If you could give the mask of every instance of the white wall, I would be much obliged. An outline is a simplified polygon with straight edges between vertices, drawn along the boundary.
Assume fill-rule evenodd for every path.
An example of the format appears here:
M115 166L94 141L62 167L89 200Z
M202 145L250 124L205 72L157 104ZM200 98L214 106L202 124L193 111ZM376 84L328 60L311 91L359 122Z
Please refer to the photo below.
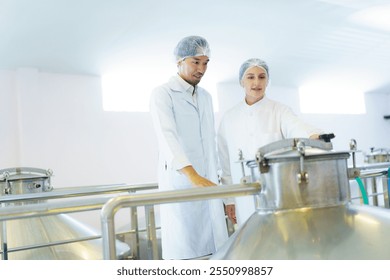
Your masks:
M12 71L0 71L0 169L16 166L20 164L19 157L19 137L18 114L18 103L15 85L15 73Z
M58 187L119 183L147 183L156 181L155 163L157 158L157 152L151 120L148 113L118 113L106 112L102 111L100 77L82 76L42 73L32 69L19 69L18 78L21 114L20 112L21 137L20 160L20 165L44 168L50 168L54 171L53 184Z
M43 73L28 68L15 71L0 72L0 136L0 169L15 167L33 167L53 170L52 184L54 188L124 183L152 183L157 181L156 165L158 154L155 137L149 113L104 112L102 109L100 77ZM76 218L99 231L100 227L99 211L71 214ZM120 230L129 222L129 211L121 211L117 216L117 225ZM143 213L139 213L141 225Z

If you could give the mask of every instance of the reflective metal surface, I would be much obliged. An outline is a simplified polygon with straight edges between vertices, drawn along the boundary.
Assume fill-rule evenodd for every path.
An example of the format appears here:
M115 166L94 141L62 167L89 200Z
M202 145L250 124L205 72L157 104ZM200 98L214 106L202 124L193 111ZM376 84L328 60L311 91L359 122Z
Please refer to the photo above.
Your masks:
M98 260L103 258L101 238L89 240L92 236L98 236L97 233L65 214L58 215L16 220L6 222L7 234L8 260L50 260L54 259L61 260ZM128 245L122 242L116 241L118 258L123 259L129 254L129 249ZM32 249L17 251L19 249L27 248L32 247ZM56 246L45 246L50 243ZM77 242L84 239L87 241Z
M308 146L302 150L303 141L299 141L293 142L287 139L269 145L275 149L270 149L267 145L259 150L257 161L250 161L246 164L257 171L251 173L257 174L257 179L260 178L262 189L260 195L260 207L263 209L289 209L299 207L312 207L335 205L347 199L349 187L347 160L350 154L346 152L336 152L319 149L322 145L321 141L312 141L306 142L307 145L315 145L315 148ZM324 143L326 148L329 149L329 143ZM265 155L263 151L268 151Z
M102 259L103 255L101 238L93 231L65 214L54 215L12 220L0 222L0 237L2 253L2 259L19 260L37 260L42 259L46 260L57 259L63 260ZM0 186L1 196L29 194L34 193L47 192L52 190L50 179L53 172L35 168L11 168L0 170ZM2 209L13 208L16 206L37 205L46 201L44 200L36 200L32 201L28 201L8 203L2 203ZM127 244L117 241L115 242L118 254L118 258L125 258L129 253L130 249Z
M248 220L211 259L295 259L299 260L324 259L336 260L341 259L390 259L390 253L387 245L390 241L390 224L389 211L382 208L347 204L338 206L315 208L303 208L287 210L272 211L258 210Z
M390 259L390 250L386 247L390 240L390 212L386 209L369 206L354 205L350 204L349 183L347 161L349 152L335 152L318 148L322 143L316 143L313 148L305 139L303 149L298 139L290 139L259 150L256 160L248 162L249 166L257 170L257 179L260 179L262 185L260 206L252 216L231 236L227 242L211 259L337 259ZM264 155L261 151L268 151Z

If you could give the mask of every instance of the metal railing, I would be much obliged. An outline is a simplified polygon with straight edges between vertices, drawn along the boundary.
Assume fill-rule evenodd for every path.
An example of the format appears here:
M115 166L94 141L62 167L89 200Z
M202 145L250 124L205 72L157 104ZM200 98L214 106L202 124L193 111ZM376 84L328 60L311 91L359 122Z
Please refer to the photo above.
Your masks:
M259 183L252 183L248 184L242 184L226 186L221 186L202 188L196 188L180 190L159 192L143 194L120 196L111 199L103 206L101 214L103 245L103 255L104 259L116 259L115 232L115 215L121 208L141 206L148 206L157 204L174 203L198 200L206 200L218 198L223 198L255 194L259 192L261 188Z
M88 211L95 210L101 210L101 217L102 235L90 237L90 239L103 238L103 259L116 259L116 250L115 241L116 237L114 219L116 213L122 208L131 208L131 233L135 235L134 242L131 248L135 251L136 257L139 256L139 231L137 217L137 206L145 206L146 229L148 242L147 254L150 259L158 258L154 209L153 206L157 204L173 203L189 201L231 197L254 194L260 191L261 186L257 183L235 185L172 191L135 194L135 192L158 189L157 184L128 185L124 184L78 187L57 189L49 192L15 195L0 196L0 204L4 205L13 203L40 200L55 200L40 203L17 205L10 205L6 207L0 207L0 223L9 220ZM383 163L357 167L360 171L360 177L364 180L387 176L389 167L390 163ZM3 248L0 254L4 257L7 253L22 250L27 250L44 246L52 246L74 242L86 241L85 237L78 240L69 240L47 244L37 244L20 248ZM388 184L382 193L371 192L371 196L384 195L385 207L389 208ZM124 192L134 193L131 195L122 195L114 197L90 197L96 195L125 193ZM75 200L69 198L82 197L86 198ZM62 199L61 201L54 199Z
M0 203L29 201L33 200L56 199L74 197L88 196L93 195L112 194L126 192L134 192L157 189L158 187L156 183L151 183L147 184L139 184L135 185L125 184L98 185L88 186L74 187L70 187L54 189L52 191L35 193L12 195L0 196Z
M371 204L374 206L382 206L385 208L390 208L390 204L389 195L390 191L389 176L390 161L386 163L377 163L369 164L357 167L358 170L360 170L360 173L358 177L362 180L367 197L371 199ZM362 194L356 197L352 197L351 200L362 200ZM378 202L380 198L383 199L383 204Z
M2 259L8 259L8 253L39 248L59 245L101 238L101 235L49 243L45 244L33 244L26 246L14 248L9 248L6 243L7 237L7 233L5 229L4 222L10 220L45 216L86 211L100 210L105 203L114 196L112 194L123 193L135 193L140 191L153 190L159 188L155 182L151 184L142 184L136 185L120 184L63 188L45 192L26 194L0 196L0 205L4 206L0 208L0 225L1 227L0 234L2 242L0 254L2 255ZM134 234L135 238L133 238L132 251L133 257L139 257L139 234L141 230L138 228L137 213L137 207L131 207L131 228L129 233ZM46 200L43 202L30 204L10 205L16 203L30 202L36 200ZM154 212L149 209L147 213L149 215L146 220L154 219ZM90 197L93 195L112 195L104 197ZM71 198L86 196L89 197L76 200ZM61 201L47 201L52 199L65 199Z

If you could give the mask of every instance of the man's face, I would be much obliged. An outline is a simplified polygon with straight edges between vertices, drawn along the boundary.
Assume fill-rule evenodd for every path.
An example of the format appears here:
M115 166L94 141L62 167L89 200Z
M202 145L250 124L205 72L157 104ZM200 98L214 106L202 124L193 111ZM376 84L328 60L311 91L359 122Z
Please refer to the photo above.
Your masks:
M206 56L197 56L195 57L190 57L186 58L178 63L178 73L180 76L182 78L190 84L194 86L198 84L205 73L207 69L207 65L210 59Z

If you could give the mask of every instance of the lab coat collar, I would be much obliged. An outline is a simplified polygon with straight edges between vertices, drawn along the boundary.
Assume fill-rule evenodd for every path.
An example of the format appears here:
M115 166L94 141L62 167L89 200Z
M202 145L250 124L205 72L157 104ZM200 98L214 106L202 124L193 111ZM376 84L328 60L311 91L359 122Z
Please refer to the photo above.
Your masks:
M183 92L183 98L194 106L197 107L195 103L194 102L192 94L193 94L195 88L195 93L197 90L197 86L192 86L192 85L188 83L177 74L170 79L169 84L170 88L174 91Z
M191 96L194 90L194 86L188 83L178 75L174 75L176 76L171 77L170 82L171 83L169 83L172 90L176 91L187 92L191 94ZM195 86L195 90L196 88L198 86Z
M263 107L265 106L265 104L269 102L269 100L265 95L263 98L254 104L250 105L248 105L244 99L243 104L245 110L250 111L254 111L258 110Z

